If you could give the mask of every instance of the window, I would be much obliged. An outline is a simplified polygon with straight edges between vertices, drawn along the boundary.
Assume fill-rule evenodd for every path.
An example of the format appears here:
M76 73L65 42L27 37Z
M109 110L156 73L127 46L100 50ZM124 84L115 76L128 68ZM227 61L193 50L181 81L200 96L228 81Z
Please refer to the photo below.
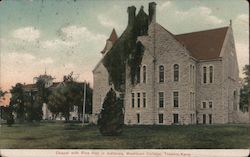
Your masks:
M205 67L203 67L203 83L207 83L207 77L206 79L207 75L207 68Z
M209 124L212 124L212 114L209 114Z
M192 92L190 92L190 101L189 99L190 103L189 101L190 105L190 109L194 108L192 106L193 100L192 96L193 96Z
M143 106L145 109L146 105L146 93L143 93Z
M162 66L159 66L159 82L164 82L164 66L160 65Z
M137 107L140 108L140 93L137 93Z
M192 125L193 123L193 114L190 114L190 119Z
M180 123L178 121L178 114L173 114L173 119L174 123L173 121L174 124Z
M132 108L134 108L135 104L135 99L134 98L135 94L133 92L132 94Z
M202 102L202 108L204 108L205 110L206 106L206 102Z
M140 67L138 67L137 70L137 83L140 83Z
M213 104L212 105L212 101L209 101L209 108L212 108Z
M193 64L193 85L195 82L195 68Z
M175 82L179 81L179 66L180 65L176 64L174 66L174 81L177 81Z
M146 66L143 66L143 83L146 83Z
M190 65L189 78L190 82L192 82L192 65Z
M179 107L179 92L173 92L173 99L174 107Z
M213 66L209 66L209 82L212 83L213 83Z
M203 114L203 124L206 124L206 114Z
M137 122L139 125L140 121L140 115L141 114L137 113Z
M159 124L162 124L163 122L163 114L159 114L158 117L159 115Z
M159 107L162 108L164 107L164 92L159 92Z

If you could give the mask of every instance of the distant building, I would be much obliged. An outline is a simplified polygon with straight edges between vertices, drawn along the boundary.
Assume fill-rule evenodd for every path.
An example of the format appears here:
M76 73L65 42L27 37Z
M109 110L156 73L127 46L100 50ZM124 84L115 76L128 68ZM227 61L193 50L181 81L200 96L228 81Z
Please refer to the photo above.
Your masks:
M45 83L45 87L52 91L65 85L65 83L63 82L53 82L54 78L51 76L46 74L46 71L44 75L41 75L38 77L33 78L34 82L33 84L24 84L24 91L30 94L31 95L35 94L37 91L37 89L36 82L38 78L41 79L43 79ZM65 120L63 119L65 118L60 115L54 116L48 108L47 104L45 103L43 103L42 112L43 110L43 120ZM78 110L78 106L74 106L71 110L69 120L81 120L81 117L79 117ZM83 86L83 83L79 83L82 84Z
M240 89L239 78L239 71L231 21L229 26L208 30L175 35L170 32L156 22L156 3L149 3L149 14L144 13L143 6L136 15L136 8L132 6L128 8L128 27L118 39L114 29L112 32L102 53L103 57L93 71L94 80L93 103L93 114L95 123L102 108L102 104L109 89L115 87L114 82L110 79L111 75L104 63L104 60L111 56L117 56L112 60L121 60L120 64L112 64L113 68L120 68L125 61L125 72L120 71L123 80L120 86L123 90L117 91L124 100L125 116L124 120L125 124L138 124L149 125L156 124L160 125L183 124L220 124L240 122L239 113L239 93ZM132 70L127 61L132 57L131 54L126 61L125 59L127 51L126 46L129 48L129 36L130 30L136 30L136 44L143 47L136 50L139 55L143 49L141 62L139 68ZM131 73L136 72L135 84L131 83ZM126 52L120 53L121 49Z

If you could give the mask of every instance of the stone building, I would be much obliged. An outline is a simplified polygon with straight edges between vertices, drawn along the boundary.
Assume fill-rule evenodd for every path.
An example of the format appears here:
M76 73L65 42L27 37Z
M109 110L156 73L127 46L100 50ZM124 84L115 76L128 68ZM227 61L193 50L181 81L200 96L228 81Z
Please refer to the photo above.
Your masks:
M122 97L124 101L124 113L125 111L124 123L130 125L137 124L150 125L155 124L160 125L183 124L217 124L234 123L239 122L238 114L239 112L239 71L231 21L229 26L214 29L181 34L173 34L156 22L156 3L149 3L149 11L148 16L144 11L142 6L137 15L135 6L128 7L128 25L122 35L118 38L114 29L102 53L103 57L93 71L94 80L93 103L93 121L96 123L98 115L102 108L102 104L108 91L112 86L117 92L118 96Z

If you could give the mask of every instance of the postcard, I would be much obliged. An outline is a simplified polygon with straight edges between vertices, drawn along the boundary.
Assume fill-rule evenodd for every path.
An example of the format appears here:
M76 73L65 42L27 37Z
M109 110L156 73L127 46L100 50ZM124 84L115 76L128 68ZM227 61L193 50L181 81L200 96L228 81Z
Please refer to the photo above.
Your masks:
M178 0L133 0L127 1L105 0L1 0L0 5L0 74L0 155L8 157L39 156L119 157L123 156L132 157L188 157L199 156L216 157L227 156L238 157L249 156L250 144L250 107L249 24L249 5L247 1L221 0L192 0L188 1Z

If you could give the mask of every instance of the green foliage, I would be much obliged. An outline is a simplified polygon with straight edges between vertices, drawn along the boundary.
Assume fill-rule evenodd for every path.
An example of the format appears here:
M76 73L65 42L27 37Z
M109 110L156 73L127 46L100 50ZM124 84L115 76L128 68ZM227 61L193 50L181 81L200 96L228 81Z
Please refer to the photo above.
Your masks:
M250 92L249 88L245 85L246 86L242 86L244 87L240 90L240 110L244 112L247 111L248 111L248 105L249 101L248 103L249 100L248 99Z
M245 76L244 80L249 87L250 83L250 65L248 64L249 65L245 65L243 69L243 74L244 72Z
M245 65L243 69L243 72L245 75L243 86L243 87L240 91L240 110L244 112L247 111L248 111L249 103L250 87L250 67L249 65Z
M7 92L6 91L2 91L1 87L0 90L0 98L4 96Z
M121 100L116 98L116 94L112 88L111 88L109 92L108 92L104 101L102 110L101 111L100 116L98 119L98 123L99 129L102 135L108 136L112 136L119 135L122 133L122 128L124 121L123 104Z
M41 119L42 121L42 114L43 116L42 107L44 101L42 99L39 95L32 95L32 94L28 96L27 97L28 100L25 102L25 106L26 120L27 120L31 122L34 121L38 121L38 123Z
M83 92L84 84L82 84L72 81L67 81L64 86L59 87L53 91L48 100L48 107L51 112L56 115L58 115L60 112L65 118L67 122L69 119L70 111L74 106L78 106L78 113L80 114L82 113L83 97ZM85 109L86 113L91 113L92 107L92 90L89 85L90 84L87 84L86 93L86 107Z
M10 92L12 96L10 100L10 105L13 105L13 108L17 115L17 120L20 122L24 122L25 118L25 104L24 106L25 100L25 93L23 87L23 85L19 83L17 83L10 91Z
M142 7L137 16L134 24L130 25L127 26L127 27L121 36L116 42L111 49L105 56L103 60L103 63L107 70L110 76L111 80L114 85L115 90L120 91L124 91L124 89L126 65L127 63L130 68L131 73L130 74L132 84L136 84L135 78L137 74L136 72L139 67L140 67L144 50L144 49L143 45L139 42L137 42L137 37L142 35L146 35L148 30L148 18L147 14L143 11Z
M22 84L18 83L13 87L12 88L10 91L12 95L10 105L14 107L13 108L17 115L17 120L22 123L23 122L26 120L29 121L40 121L42 118L43 113L42 111L42 107L43 103L48 101L48 96L50 93L49 89L47 88L45 88L45 83L43 80L39 79L38 80L36 84L37 88L37 91L24 91L24 87Z
M7 125L10 126L13 124L14 124L14 117L12 113L13 111L11 110L13 110L11 106L5 106L7 107L3 106L0 106L1 113L1 117L0 118L3 118L1 119L7 120Z

